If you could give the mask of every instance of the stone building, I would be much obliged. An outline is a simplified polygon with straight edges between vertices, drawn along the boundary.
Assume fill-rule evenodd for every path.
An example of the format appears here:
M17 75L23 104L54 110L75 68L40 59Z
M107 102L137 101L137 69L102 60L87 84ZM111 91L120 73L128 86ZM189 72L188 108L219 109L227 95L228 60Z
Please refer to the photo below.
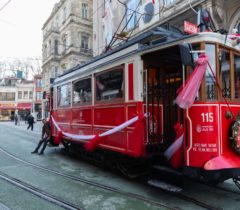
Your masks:
M34 94L33 89L34 91L34 85L33 81L30 81L13 77L7 77L9 78L4 78L0 80L0 120L11 120L16 112L17 113L18 113L22 119L28 114L32 112L33 108L34 100Z
M42 84L42 75L38 74L40 75L35 75L34 78L33 83L34 81L34 108L33 106L34 110L34 113L36 113L36 117L39 121L42 117L42 100L43 96L42 98L43 93Z
M206 9L211 14L213 30L219 30L224 29L230 33L236 28L240 31L240 1L236 0L167 0L117 0L113 1L109 0L94 0L93 7L94 12L93 21L93 48L94 56L98 55L109 49L113 48L122 41L131 39L135 34L143 33L156 26L166 23L182 31L183 29L184 21L188 21L194 24L197 24L197 10Z
M92 0L60 0L54 7L51 14L44 24L42 29L43 33L42 54L42 75L44 96L49 94L50 84L53 80L53 79L62 74L66 70L71 68L77 65L85 62L92 57ZM44 103L47 103L47 99L43 99ZM46 104L42 106L47 108ZM47 112L43 110L44 113Z

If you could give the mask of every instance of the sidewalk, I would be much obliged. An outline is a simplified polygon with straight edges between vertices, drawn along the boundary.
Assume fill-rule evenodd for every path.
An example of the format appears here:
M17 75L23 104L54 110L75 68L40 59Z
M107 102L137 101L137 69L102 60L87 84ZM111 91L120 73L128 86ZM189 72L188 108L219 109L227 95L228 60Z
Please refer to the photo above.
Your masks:
M24 124L26 123L24 121L20 121L20 125L15 125L15 122L13 121L0 121L0 126L3 125L9 126L13 128L14 129L18 129L23 130L27 132L37 134L41 134L42 130L42 122L40 121L36 121L38 122L34 123L34 128L32 132L31 129L27 130L28 124Z

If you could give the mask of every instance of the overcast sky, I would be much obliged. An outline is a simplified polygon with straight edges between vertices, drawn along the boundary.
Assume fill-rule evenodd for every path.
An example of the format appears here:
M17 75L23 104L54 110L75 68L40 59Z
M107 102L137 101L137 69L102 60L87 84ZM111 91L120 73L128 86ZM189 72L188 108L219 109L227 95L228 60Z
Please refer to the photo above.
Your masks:
M22 58L27 57L40 57L42 48L42 28L43 24L47 19L50 15L52 10L55 3L59 2L59 0L9 0L0 0L0 57L18 57ZM7 2L9 2L6 7L2 8Z

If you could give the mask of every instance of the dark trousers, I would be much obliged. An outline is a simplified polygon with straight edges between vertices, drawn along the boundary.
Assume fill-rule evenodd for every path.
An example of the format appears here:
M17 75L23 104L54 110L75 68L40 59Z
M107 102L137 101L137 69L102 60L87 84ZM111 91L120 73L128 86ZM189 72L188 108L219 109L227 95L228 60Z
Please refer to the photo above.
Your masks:
M28 130L31 126L31 130L33 130L33 124L29 124L28 128L27 128Z
M38 144L34 151L34 152L38 152L38 151L42 144L43 144L43 146L40 152L41 153L43 153L46 147L48 142L50 141L50 137L46 137L42 139L41 139Z

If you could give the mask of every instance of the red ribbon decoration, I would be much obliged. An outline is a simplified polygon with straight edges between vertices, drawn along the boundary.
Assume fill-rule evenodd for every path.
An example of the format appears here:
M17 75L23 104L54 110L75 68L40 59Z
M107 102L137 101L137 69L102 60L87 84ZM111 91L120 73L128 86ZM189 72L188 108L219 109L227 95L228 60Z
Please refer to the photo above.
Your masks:
M62 131L58 131L57 134L54 139L54 143L59 144L61 141L63 136Z
M90 152L93 152L97 147L99 143L99 140L102 138L97 134L94 138L88 141L85 145L85 149Z

